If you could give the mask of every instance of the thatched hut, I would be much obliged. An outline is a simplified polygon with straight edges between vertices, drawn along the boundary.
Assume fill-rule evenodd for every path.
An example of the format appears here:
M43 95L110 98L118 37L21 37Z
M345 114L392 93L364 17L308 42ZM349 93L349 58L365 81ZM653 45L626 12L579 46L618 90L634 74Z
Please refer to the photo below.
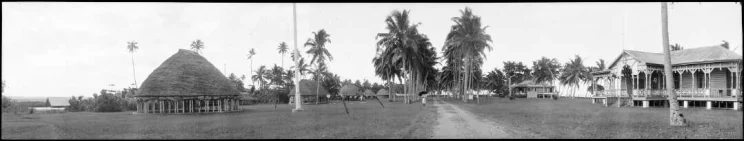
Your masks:
M303 102L304 103L315 103L316 99L320 100L319 103L328 103L328 97L326 96L330 94L326 88L322 86L318 87L317 86L318 82L304 79L300 81L300 95ZM295 88L291 89L288 95L289 97L289 104L290 104L294 103L294 99L295 93L296 92ZM316 89L317 91L317 96L316 93Z
M222 112L239 110L238 103L240 99L240 94L231 81L212 64L203 57L195 52L183 49L179 49L179 51L166 60L147 77L135 95L137 102L137 112L142 113L199 113Z
M354 98L355 98L362 95L362 93L360 93L359 88L354 85L346 85L341 88L340 93L344 98L345 99L354 100Z
M380 91L379 89L376 95L377 96L380 98L390 98L390 94L388 90L384 89L380 89Z
M374 91L370 89L366 89L363 94L364 94L365 98L367 99L372 98L376 95Z

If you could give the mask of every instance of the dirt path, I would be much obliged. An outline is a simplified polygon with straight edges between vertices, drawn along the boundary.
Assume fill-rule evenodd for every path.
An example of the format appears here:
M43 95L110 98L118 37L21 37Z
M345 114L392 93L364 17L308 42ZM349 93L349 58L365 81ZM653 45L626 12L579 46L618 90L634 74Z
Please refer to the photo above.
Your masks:
M436 106L439 114L438 123L434 129L434 138L438 139L447 138L512 138L522 138L517 136L516 136L502 127L486 119L479 118L475 115L465 110L463 110L454 105L445 102L440 100L433 100L434 105Z

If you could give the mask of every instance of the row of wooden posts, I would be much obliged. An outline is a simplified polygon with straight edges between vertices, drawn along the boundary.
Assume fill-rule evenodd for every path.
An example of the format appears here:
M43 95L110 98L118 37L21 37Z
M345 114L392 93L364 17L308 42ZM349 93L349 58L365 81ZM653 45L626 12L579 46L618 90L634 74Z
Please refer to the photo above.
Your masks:
M138 101L137 106L137 112L140 113L197 113L220 112L226 112L239 110L239 99L187 99L181 100L159 99L154 99L152 100L142 100Z

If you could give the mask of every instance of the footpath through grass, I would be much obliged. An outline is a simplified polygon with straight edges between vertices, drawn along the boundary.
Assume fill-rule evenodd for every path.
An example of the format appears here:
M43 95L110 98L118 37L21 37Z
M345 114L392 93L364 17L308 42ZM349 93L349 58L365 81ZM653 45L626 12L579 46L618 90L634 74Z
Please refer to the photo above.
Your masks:
M599 104L593 104L587 99L561 99L557 100L547 99L526 99L522 98L511 101L507 99L495 98L491 100L481 100L480 104L466 103L456 100L447 100L451 103L482 117L491 119L496 122L521 130L536 133L546 138L593 138L597 139L616 138L645 138L660 139L707 138L742 139L743 130L742 111L722 110L707 110L699 108L680 109L691 125L687 127L671 127L668 120L669 116L668 108L654 108L626 107L619 108L615 107L605 107Z
M347 116L340 101L335 104L303 105L305 111L297 113L290 113L294 105L280 104L275 111L273 105L259 105L243 106L244 111L232 113L210 114L161 115L139 114L135 115L131 112L103 113L79 112L71 112L60 114L40 114L26 115L2 114L2 139L265 139L288 138L371 138L429 138L432 134L432 125L436 123L436 109L430 108L422 108L420 104L408 104L384 102L385 108L381 107L377 101L369 100L364 103L356 102L346 102L352 117Z

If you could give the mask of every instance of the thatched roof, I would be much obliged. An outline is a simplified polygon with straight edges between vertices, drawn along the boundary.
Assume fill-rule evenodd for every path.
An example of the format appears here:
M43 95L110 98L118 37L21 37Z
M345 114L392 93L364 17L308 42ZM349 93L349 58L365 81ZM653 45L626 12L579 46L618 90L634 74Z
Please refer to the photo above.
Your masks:
M532 80L528 80L517 84L515 84L508 87L514 88L518 87L525 88L529 87L530 88L550 88L554 87L554 86L547 84L538 84L536 83Z
M301 80L300 83L301 87L300 88L300 95L311 95L315 96L316 94L316 88L317 90L319 95L323 96L329 94L328 90L324 87L322 86L318 87L320 88L316 87L318 83L316 81L306 80ZM295 88L292 88L288 95L293 96L295 95Z
M340 93L343 95L350 96L357 95L361 95L360 91L359 93L359 88L353 85L346 85L341 88Z
M673 66L681 65L694 64L706 63L725 62L741 60L742 56L732 51L717 45L718 46L713 46L693 48L687 48L682 50L672 51L670 52L671 58L671 62ZM630 50L624 50L622 54L609 66L613 67L624 54L626 54L638 60L648 64L663 65L664 57L663 53L654 53L638 51Z
M223 74L212 64L203 57L195 52L183 49L179 49L179 51L166 60L148 76L146 80L142 84L135 97L160 96L235 96L240 95L238 91L229 79Z
M380 89L379 91L378 89L377 95L389 95L389 92L385 89Z
M367 96L373 96L376 94L372 91L374 90L368 89L364 91L364 95Z

